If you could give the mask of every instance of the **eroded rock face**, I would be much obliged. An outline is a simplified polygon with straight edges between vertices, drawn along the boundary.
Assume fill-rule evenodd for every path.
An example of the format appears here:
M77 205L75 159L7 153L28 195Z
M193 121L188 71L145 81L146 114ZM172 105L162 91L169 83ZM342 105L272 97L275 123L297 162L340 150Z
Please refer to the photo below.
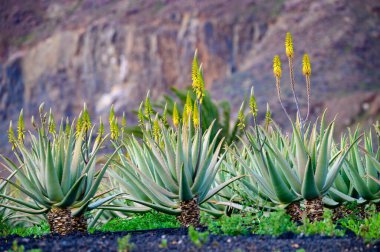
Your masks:
M24 108L27 116L36 113L41 102L52 108L58 116L72 116L77 114L86 101L92 114L103 115L107 113L110 105L114 103L117 112L135 109L150 88L153 97L158 97L172 86L185 87L191 83L190 70L194 50L198 48L200 57L204 65L207 87L216 99L229 99L236 109L253 84L263 115L266 101L271 104L274 117L285 125L286 121L275 97L275 87L271 69L273 55L280 54L284 65L283 92L286 106L294 112L288 85L287 68L283 50L283 40L286 31L291 31L294 37L296 58L295 64L297 88L300 92L302 105L305 105L304 83L300 68L302 54L306 51L310 53L313 71L312 80L312 104L322 104L338 93L343 94L363 89L379 85L380 47L379 4L377 0L367 1L333 0L311 1L292 0L281 3L277 1L238 0L233 2L226 0L198 1L109 1L105 0L89 1L35 1L35 4L24 5L15 0L0 12L4 22L1 28L5 36L0 37L0 83L0 118L3 122L16 118L18 109ZM23 16L35 21L32 26L27 22L23 22ZM134 117L129 113L129 121Z

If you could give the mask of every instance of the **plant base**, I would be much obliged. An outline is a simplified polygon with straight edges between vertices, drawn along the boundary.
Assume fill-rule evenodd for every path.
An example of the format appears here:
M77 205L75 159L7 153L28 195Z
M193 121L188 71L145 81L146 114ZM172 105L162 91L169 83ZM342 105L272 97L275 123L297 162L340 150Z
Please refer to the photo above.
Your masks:
M305 206L306 216L310 221L311 222L319 221L323 220L323 214L324 212L323 207L323 203L321 198L316 198L318 199L309 200L305 200Z
M333 209L332 218L332 219L334 222L340 219L344 218L353 213L353 211L349 209L345 206L344 205L340 205L340 206Z
M69 234L73 232L86 232L87 230L87 224L86 220L83 215L75 217L71 217L71 211L68 209L56 208L52 208L47 214L48 221L50 228L51 233L57 233L61 235L65 235Z
M193 198L192 200L187 201L183 201L180 203L181 209L181 213L177 218L177 219L181 224L181 226L186 227L192 226L197 227L201 226L200 225L200 211L199 207L197 203L197 199Z
M290 215L292 221L297 222L302 220L302 211L299 202L294 202L290 204L285 208L287 214Z

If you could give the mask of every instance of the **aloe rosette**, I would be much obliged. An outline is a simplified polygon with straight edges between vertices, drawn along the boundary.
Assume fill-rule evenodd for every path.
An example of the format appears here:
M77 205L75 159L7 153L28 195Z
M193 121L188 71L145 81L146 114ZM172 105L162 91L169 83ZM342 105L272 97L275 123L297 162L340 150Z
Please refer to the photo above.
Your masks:
M19 122L18 131L18 140L15 142L10 129L10 140L14 147L14 153L19 165L7 157L2 156L5 168L14 173L16 181L6 179L8 184L30 198L31 202L6 194L1 194L0 197L16 204L0 205L3 207L30 214L46 214L52 232L56 232L60 234L67 234L74 231L86 232L87 224L84 214L113 199L116 195L102 198L103 193L97 194L100 183L111 161L112 155L100 169L96 170L96 156L106 137L100 133L94 142L92 140L93 130L86 107L79 118L75 129L74 123L70 125L66 120L65 129L63 123L56 134L54 119L50 111L49 120L41 107L40 110L41 126L37 126L33 118L32 122L37 133L29 132L30 140L30 147L24 145L22 136L23 128Z
M114 162L114 169L109 171L110 177L120 183L129 195L124 198L168 214L176 215L183 226L199 226L199 207L225 187L242 176L234 177L220 184L213 187L218 170L223 159L223 155L219 157L223 141L216 146L218 134L211 140L211 134L212 124L203 135L198 129L193 130L191 123L183 126L179 125L177 130L160 127L160 135L159 139L154 139L149 132L144 132L144 139L141 143L133 136L123 144L126 150L126 155L122 150L118 150L119 162Z

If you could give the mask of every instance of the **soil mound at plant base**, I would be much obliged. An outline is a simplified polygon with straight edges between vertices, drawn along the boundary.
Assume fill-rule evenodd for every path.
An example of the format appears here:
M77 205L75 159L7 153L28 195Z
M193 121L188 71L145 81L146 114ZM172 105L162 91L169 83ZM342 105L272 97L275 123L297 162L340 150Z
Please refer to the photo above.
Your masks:
M208 241L200 248L194 245L189 238L187 229L179 228L181 229L160 229L145 231L119 232L97 232L93 234L74 234L65 236L51 235L46 235L39 238L11 236L0 238L0 251L5 251L10 249L14 240L17 240L19 246L23 245L26 251L32 249L39 248L43 251L105 251L109 252L113 251L117 251L118 247L117 239L131 233L131 238L130 242L134 244L134 251L233 251L237 250L246 251L299 251L303 249L307 251L379 251L379 244L365 244L363 240L356 237L351 233L343 237L325 237L317 235L307 237L290 233L279 237L263 236L259 235L239 236L210 235ZM167 239L167 247L162 249L163 239Z

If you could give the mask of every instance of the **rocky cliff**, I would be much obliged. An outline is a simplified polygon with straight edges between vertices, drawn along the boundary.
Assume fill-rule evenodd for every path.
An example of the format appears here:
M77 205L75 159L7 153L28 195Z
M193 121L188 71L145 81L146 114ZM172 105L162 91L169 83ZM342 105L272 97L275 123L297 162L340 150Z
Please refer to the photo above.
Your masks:
M83 0L37 1L2 0L0 11L0 112L1 128L5 128L8 121L15 118L20 109L24 108L26 115L35 114L41 101L52 108L58 116L74 115L87 103L93 116L107 113L110 105L114 104L117 111L129 111L136 108L149 88L154 97L158 97L172 86L184 87L190 84L190 66L194 51L198 47L200 57L204 65L207 88L215 98L230 100L236 109L253 84L263 114L266 101L271 104L274 116L282 123L285 119L276 101L274 82L271 69L273 54L280 54L286 71L283 42L286 31L291 31L294 37L296 58L296 80L302 103L305 104L304 83L300 69L302 54L308 52L311 58L313 71L312 80L312 109L314 113L320 111L328 104L334 107L334 111L349 111L350 122L343 118L339 119L342 128L353 123L365 111L348 108L361 99L365 90L372 90L370 94L376 97L370 101L377 101L380 76L380 2L376 0L357 1L347 0L330 0L312 1L300 0L278 1L250 0L212 0L208 1L194 0L147 0L139 1ZM283 86L286 106L294 112L288 85L288 76L284 73ZM372 120L377 119L379 108L370 116ZM1 146L6 141L2 135ZM353 102L344 103L348 99ZM380 107L379 102L373 104Z

